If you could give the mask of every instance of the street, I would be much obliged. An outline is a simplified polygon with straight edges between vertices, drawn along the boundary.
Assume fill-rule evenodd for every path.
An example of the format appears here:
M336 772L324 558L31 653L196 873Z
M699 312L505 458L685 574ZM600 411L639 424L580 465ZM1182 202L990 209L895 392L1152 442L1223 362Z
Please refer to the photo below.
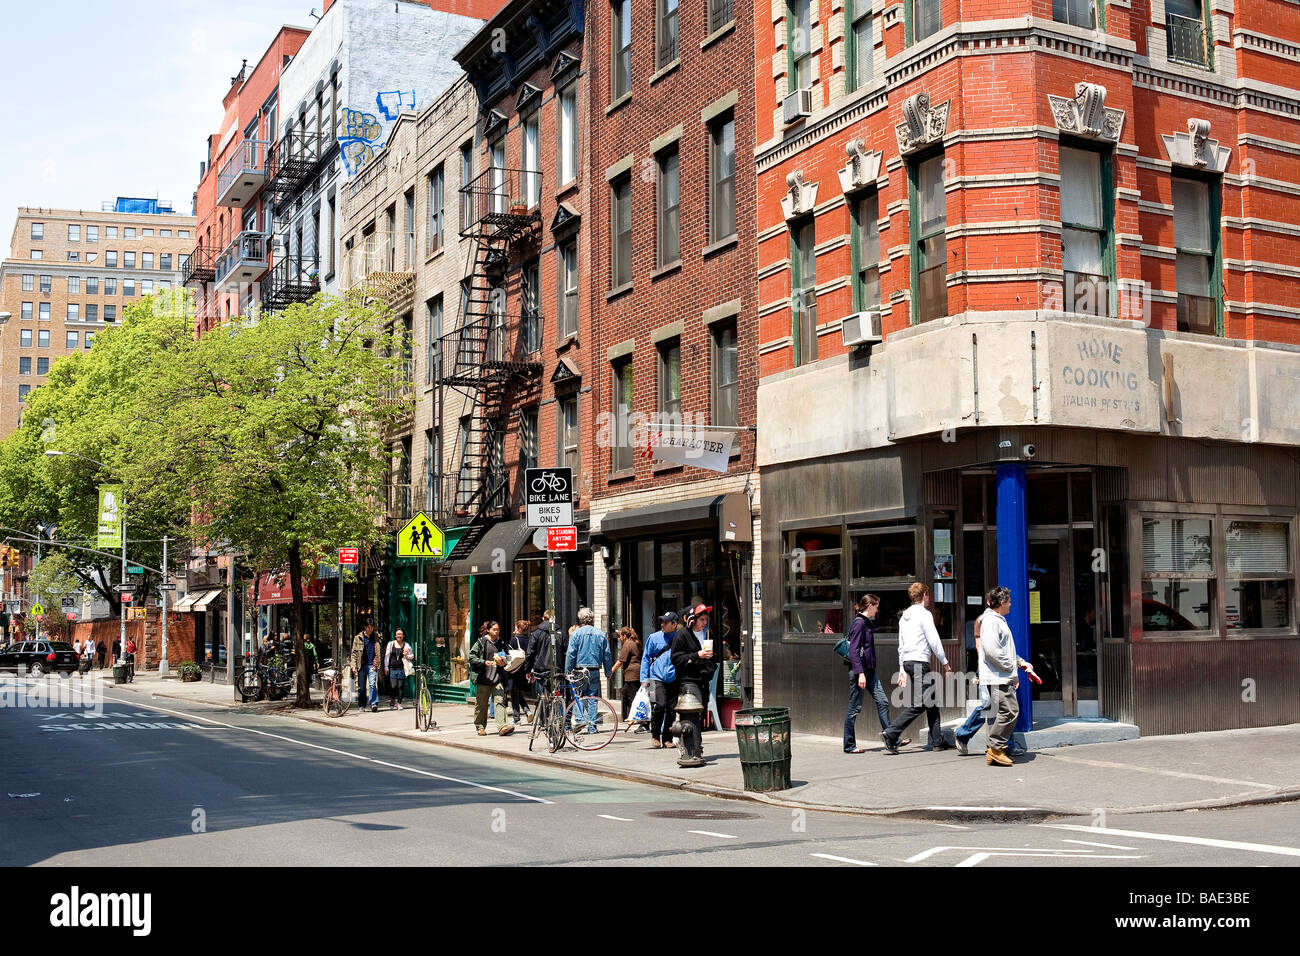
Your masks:
M1055 818L1036 823L955 824L784 809L753 802L702 797L664 788L292 720L265 713L172 701L149 703L109 688L101 716L74 707L0 708L0 747L9 756L0 819L0 865L423 865L982 866L1286 866L1300 864L1300 807L1288 802L1216 811L1112 815L1107 819Z

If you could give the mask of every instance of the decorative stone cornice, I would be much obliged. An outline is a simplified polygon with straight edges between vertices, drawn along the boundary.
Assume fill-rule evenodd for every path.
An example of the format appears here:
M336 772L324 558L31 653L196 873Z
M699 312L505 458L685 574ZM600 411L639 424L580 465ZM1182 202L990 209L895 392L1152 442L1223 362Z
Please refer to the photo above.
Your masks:
M1161 135L1171 163L1221 173L1226 170L1231 151L1228 147L1221 146L1218 141L1209 138L1211 125L1208 120L1192 118L1188 120L1188 132Z
M845 150L849 158L847 165L838 172L842 190L846 194L869 187L874 185L879 175L883 157L883 153L866 150L864 140L860 138L853 138L846 145Z
M1049 101L1054 120L1059 130L1084 137L1118 142L1122 131L1125 117L1124 111L1105 106L1107 91L1103 85L1080 81L1075 87L1075 95L1072 99L1048 94Z
M788 190L781 200L784 217L787 222L812 212L815 207L818 189L818 184L805 182L803 170L795 170L787 176L787 182Z
M946 133L949 113L950 100L932 109L927 92L923 91L907 98L902 105L903 123L897 124L896 131L900 154L906 155L933 143L941 141Z

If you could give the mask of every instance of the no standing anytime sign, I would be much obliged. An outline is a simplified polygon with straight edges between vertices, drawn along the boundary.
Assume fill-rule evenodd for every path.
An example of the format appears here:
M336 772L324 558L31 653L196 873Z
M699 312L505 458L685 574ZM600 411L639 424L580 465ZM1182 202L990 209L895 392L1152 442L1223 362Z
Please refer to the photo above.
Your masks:
M528 527L568 526L573 524L572 468L526 469L525 487Z

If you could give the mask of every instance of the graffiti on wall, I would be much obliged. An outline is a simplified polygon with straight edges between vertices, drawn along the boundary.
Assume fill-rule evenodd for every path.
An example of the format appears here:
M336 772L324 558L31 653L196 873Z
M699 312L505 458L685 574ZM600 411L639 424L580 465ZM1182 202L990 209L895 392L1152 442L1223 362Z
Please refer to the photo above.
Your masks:
M382 138L385 124L396 120L403 112L414 111L416 100L415 90L391 90L378 92L375 99L377 113L349 108L343 109L337 136L347 176L354 176L373 160L376 152L383 147Z
M402 111L415 111L415 90L408 91L393 90L379 92L376 97L377 108L385 120L391 121L396 119Z

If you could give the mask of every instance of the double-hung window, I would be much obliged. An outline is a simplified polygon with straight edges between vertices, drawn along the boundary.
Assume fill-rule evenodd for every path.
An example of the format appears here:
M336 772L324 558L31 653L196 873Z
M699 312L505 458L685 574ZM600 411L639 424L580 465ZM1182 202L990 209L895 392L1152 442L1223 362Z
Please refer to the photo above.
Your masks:
M439 339L442 333L443 303L441 295L428 300L426 307L426 367L425 384L433 384L435 378L434 373L439 357Z
M711 424L719 426L733 427L738 425L738 353L737 326L731 322L714 328L711 337L712 367Z
M47 302L42 302L38 304L38 316L40 321L49 321L51 317L51 304Z
M34 291L35 285L35 274L23 274L21 288L23 292L30 292Z
M855 311L874 310L880 308L878 193L873 190L859 195L850 200L851 228L851 252L853 276L853 307Z
M624 176L610 183L611 267L610 287L615 290L632 282L632 226L631 203L631 176Z
M413 188L404 193L404 235L404 270L414 272L416 265L416 223L415 200L415 189Z
M473 179L473 150L472 143L464 143L460 150L460 186L462 190L459 194L460 226L462 233L468 230L472 224L474 212L472 195L464 191L471 183Z
M681 423L681 353L680 340L674 338L660 344L657 349L658 369L658 410L660 423Z
M30 301L23 301L21 304L21 319L30 320L33 318L33 303Z
M811 44L812 14L813 0L789 0L787 21L788 66L791 80L788 89L792 91L798 89L810 89L813 81L814 57Z
M1213 47L1207 25L1203 0L1165 0L1166 49L1169 60L1209 68L1213 67L1212 57Z
M1108 157L1094 150L1062 146L1060 150L1061 208L1065 305L1066 311L1103 316L1111 315L1111 234L1107 182L1110 165Z
M1172 183L1174 214L1174 242L1176 249L1177 323L1178 331L1214 335L1218 333L1219 282L1216 264L1218 245L1217 184L1213 186L1204 180L1174 177Z
M126 268L136 268L136 253L133 251L127 251L123 253L123 266Z
M679 156L678 149L674 146L657 156L657 266L662 268L680 260L680 193ZM630 246L630 216L626 239ZM630 281L630 269L627 276Z
M431 255L442 247L443 239L443 207L444 185L443 168L441 165L427 175L427 211L426 234L426 255Z
M815 218L809 215L803 222L791 226L791 267L793 364L797 366L814 362L817 358L816 279Z
M536 259L522 266L521 275L521 289L524 348L527 353L534 353L540 350L542 345L542 318L540 294L540 264Z
M1087 29L1093 29L1097 27L1095 0L1053 0L1053 17L1055 21Z
M80 225L70 224L68 226L68 242L79 242L81 237L81 229Z
M655 0L657 8L656 25L657 42L656 47L656 70L662 70L678 58L678 0Z
M52 284L52 276L48 275L40 275L39 290L42 294L48 294L51 292Z
M628 355L617 360L613 365L612 409L613 421L613 439L611 443L611 471L615 473L630 471L634 468L633 448L630 424L630 419L633 407L633 371L632 356Z
M913 266L914 324L943 317L947 314L946 201L944 178L944 154L940 154L909 163L909 184L912 196L911 243Z
M557 416L558 462L560 466L572 469L575 482L580 480L580 456L579 397L575 391L557 399Z
M708 0L708 33L712 34L721 29L733 20L733 0Z
M69 294L80 294L81 277L77 276L67 276L67 290Z
M873 71L873 33L872 0L845 0L845 90L852 91L863 88L870 83Z
M578 134L577 111L577 83L571 83L558 93L558 155L557 159L558 185L562 187L575 179L577 175Z
M561 339L578 334L579 295L579 276L578 247L576 238L571 238L560 246L558 252L558 291L559 335Z
M710 128L709 185L709 243L715 243L736 235L736 189L735 126L734 115L715 122Z
M611 101L616 101L630 91L631 65L631 0L613 0L611 22Z
M523 120L523 146L522 150L523 170L523 197L526 205L530 210L540 204L541 184L539 111L535 110Z
M941 0L906 0L906 25L908 29L908 45L920 42L942 29Z
M117 267L118 263L118 252L113 250L105 251L105 266L112 268Z

